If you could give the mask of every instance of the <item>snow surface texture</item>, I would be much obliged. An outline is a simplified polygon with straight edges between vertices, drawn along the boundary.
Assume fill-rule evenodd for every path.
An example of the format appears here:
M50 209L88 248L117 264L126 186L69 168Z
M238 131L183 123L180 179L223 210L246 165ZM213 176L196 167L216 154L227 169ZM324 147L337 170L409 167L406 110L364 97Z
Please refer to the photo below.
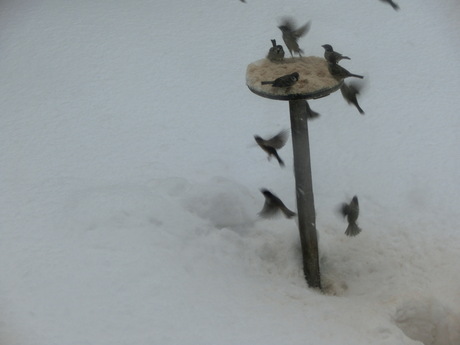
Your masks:
M460 4L455 0L399 1L400 12L380 1L276 0L165 2L141 0L134 2L7 1L0 3L1 142L0 161L0 344L35 345L199 344L406 345L459 345L460 283L459 181L460 73L459 64ZM341 64L350 71L364 73L367 87L359 99L366 115L362 116L337 93L309 103L322 117L310 122L310 143L323 281L328 295L307 288L302 273L298 234L295 220L256 218L264 202L260 187L270 188L291 209L296 209L290 143L279 152L287 166L282 169L253 143L253 134L268 136L290 126L287 103L256 97L245 85L246 65L265 57L271 38L283 43L277 26L282 16L292 15L302 24L312 19L311 31L299 41L305 55L322 56L325 43L353 59ZM360 199L359 237L345 237L346 222L336 215L336 207L356 194Z

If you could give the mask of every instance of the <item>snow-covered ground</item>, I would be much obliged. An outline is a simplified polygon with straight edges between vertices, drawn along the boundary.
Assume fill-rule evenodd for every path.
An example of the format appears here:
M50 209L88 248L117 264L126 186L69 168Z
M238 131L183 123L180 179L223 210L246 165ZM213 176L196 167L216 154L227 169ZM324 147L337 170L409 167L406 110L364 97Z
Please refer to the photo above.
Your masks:
M460 345L460 235L459 230L460 158L460 68L460 5L457 0L399 0L400 12L379 0L287 0L168 1L107 1L7 0L0 3L0 320L0 345L231 344L400 345ZM259 98L245 87L245 66L265 56L273 38L283 43L277 25L283 15L295 16L299 25L311 19L311 31L299 41L306 54L322 56L325 42L353 59L342 63L349 71L366 75L366 89L359 100L367 115L362 116L337 93L309 103L322 116L310 123L310 142L323 284L327 294L308 289L303 279L298 234L295 220L257 218L264 201L259 187L269 188L294 210L295 200L291 142L279 152L287 166L283 170L254 144L253 135L267 136L289 126L288 103ZM360 197L362 234L353 239L343 235L347 224L336 213L337 205L356 194Z

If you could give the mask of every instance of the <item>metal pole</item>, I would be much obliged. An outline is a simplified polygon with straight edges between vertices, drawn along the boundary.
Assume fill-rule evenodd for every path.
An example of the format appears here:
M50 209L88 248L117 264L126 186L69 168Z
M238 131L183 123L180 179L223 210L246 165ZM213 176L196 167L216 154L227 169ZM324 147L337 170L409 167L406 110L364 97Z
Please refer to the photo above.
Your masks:
M309 286L315 288L321 289L318 248L317 234L316 230L314 201L312 181L308 129L308 117L311 115L309 106L306 100L290 100L289 103L292 137L296 186L296 190L298 221L303 259L303 266L305 277Z

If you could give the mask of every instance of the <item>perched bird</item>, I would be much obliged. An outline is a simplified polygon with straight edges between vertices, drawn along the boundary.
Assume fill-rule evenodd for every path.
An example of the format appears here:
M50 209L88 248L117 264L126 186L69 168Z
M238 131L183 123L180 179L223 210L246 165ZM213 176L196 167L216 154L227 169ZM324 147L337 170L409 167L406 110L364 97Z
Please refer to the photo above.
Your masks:
M288 209L280 199L266 189L260 189L265 198L265 202L262 210L259 212L259 216L266 218L272 217L276 215L280 210L284 214L286 218L291 218L296 215L296 213Z
M299 79L299 73L295 72L294 73L282 76L278 78L273 81L262 81L261 84L264 85L270 84L274 87L290 87L294 85Z
M292 18L284 18L281 24L278 28L282 31L282 37L292 57L293 57L293 52L298 53L300 57L303 52L298 45L298 39L303 36L309 31L310 27L310 22L308 22L304 25L297 29L296 30L294 26L294 22Z
M392 0L382 0L380 1L385 2L391 5L394 10L399 10L399 6Z
M343 203L341 208L341 212L344 217L347 217L348 225L348 226L345 233L347 236L354 236L358 235L361 231L361 230L356 223L357 220L359 215L359 205L357 196L354 196L349 204L345 203Z
M288 134L288 130L283 130L271 138L267 140L265 140L259 136L255 134L254 138L257 143L268 155L268 159L270 160L272 155L276 158L280 166L284 166L284 162L279 156L276 149L281 149L285 144L287 140Z
M334 51L332 46L328 44L324 44L326 45L322 45L322 46L325 50L324 54L324 58L330 63L338 63L340 60L345 59L352 60L347 56L343 56L341 53Z
M269 51L266 58L273 62L278 62L283 60L285 55L285 54L284 50L282 46L276 44L276 40L272 39L274 40L271 40L273 46L269 49Z
M351 82L348 85L344 82L340 89L341 92L343 97L348 103L348 104L352 104L357 108L360 113L360 114L364 115L365 113L358 103L357 99L357 95L359 95L360 91L363 87L359 84Z
M337 64L333 63L328 63L328 69L332 76L339 80L349 77L354 77L358 78L363 79L364 77L360 75L350 73L349 71Z

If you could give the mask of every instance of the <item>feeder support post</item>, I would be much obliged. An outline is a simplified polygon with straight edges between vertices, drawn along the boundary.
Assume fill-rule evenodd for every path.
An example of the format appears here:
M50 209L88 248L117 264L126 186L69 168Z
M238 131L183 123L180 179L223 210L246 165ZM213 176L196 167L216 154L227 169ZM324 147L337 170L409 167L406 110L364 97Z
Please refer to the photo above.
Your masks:
M310 156L308 128L308 119L311 115L309 106L307 101L302 99L288 101L289 105L293 148L294 164L295 182L297 203L298 223L302 253L304 274L308 284L311 287L321 289L318 246L312 180Z

